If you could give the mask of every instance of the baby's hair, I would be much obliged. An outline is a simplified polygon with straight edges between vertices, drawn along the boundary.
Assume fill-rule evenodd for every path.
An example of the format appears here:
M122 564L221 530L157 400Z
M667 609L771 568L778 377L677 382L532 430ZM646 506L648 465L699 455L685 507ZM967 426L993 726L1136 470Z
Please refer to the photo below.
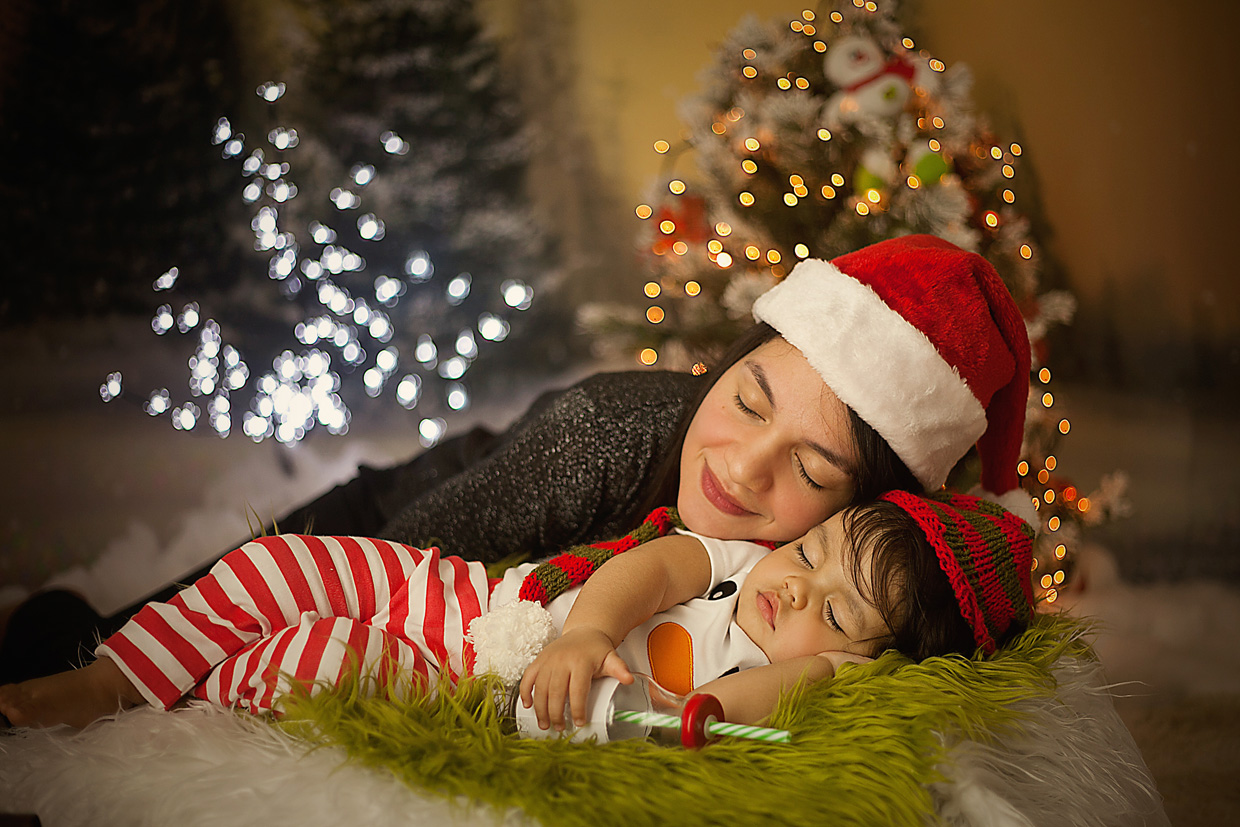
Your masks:
M875 608L891 633L886 638L873 641L876 655L885 648L894 649L915 660L952 653L972 655L978 646L973 631L963 617L951 584L939 564L935 552L913 518L903 509L891 502L881 500L848 508L841 517L851 575L863 598ZM1023 631L1026 625L1014 620L1000 644ZM862 577L865 549L870 549L870 578Z

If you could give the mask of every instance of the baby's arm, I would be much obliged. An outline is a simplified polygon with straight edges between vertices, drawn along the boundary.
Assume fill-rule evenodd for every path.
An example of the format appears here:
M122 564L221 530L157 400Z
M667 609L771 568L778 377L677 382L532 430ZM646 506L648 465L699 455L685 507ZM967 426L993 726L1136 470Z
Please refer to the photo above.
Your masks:
M675 534L658 538L608 560L585 583L566 620L560 637L546 647L524 674L519 688L522 703L534 709L540 728L549 724L562 730L565 699L569 701L575 724L584 725L586 702L592 680L609 674L627 685L634 679L615 649L632 629L656 614L703 593L711 581L711 564L706 550L696 538Z
M716 679L697 688L694 692L714 695L721 703L726 721L744 724L760 724L772 713L781 694L799 684L808 684L821 679L832 677L843 663L868 663L870 658L845 652L832 651L751 668Z

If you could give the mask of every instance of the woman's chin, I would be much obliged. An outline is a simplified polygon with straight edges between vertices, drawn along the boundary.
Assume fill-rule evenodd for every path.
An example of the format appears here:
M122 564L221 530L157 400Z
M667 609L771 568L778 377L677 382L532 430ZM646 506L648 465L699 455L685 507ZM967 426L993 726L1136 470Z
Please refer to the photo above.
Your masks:
M726 514L713 507L707 502L697 500L678 505L679 516L689 530L699 535L721 539L750 539L754 529L752 515L737 516Z

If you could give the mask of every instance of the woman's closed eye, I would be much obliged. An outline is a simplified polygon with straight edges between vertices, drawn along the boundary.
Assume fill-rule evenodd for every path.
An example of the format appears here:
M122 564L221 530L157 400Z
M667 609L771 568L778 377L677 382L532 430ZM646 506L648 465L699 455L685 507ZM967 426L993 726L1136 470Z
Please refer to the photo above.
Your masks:
M734 403L738 410L747 416L757 419L761 419L760 414L755 410L745 403L740 393L738 392L734 394Z
M803 481L811 488L816 491L824 490L824 486L815 481L809 474L804 464L799 455L794 455L795 460L799 474Z

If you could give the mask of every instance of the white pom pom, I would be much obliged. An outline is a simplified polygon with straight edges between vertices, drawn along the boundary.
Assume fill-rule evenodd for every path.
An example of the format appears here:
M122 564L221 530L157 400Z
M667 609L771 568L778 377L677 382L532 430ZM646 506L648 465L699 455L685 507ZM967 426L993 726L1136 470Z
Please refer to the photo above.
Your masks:
M473 644L477 656L475 673L489 672L497 675L509 686L519 682L526 669L546 645L558 636L551 614L539 603L524 600L503 605L471 621L467 637Z
M976 485L969 493L973 495L997 504L1003 507L1035 528L1039 525L1037 509L1033 505L1031 496L1025 491L1018 487L1001 495L987 491Z

